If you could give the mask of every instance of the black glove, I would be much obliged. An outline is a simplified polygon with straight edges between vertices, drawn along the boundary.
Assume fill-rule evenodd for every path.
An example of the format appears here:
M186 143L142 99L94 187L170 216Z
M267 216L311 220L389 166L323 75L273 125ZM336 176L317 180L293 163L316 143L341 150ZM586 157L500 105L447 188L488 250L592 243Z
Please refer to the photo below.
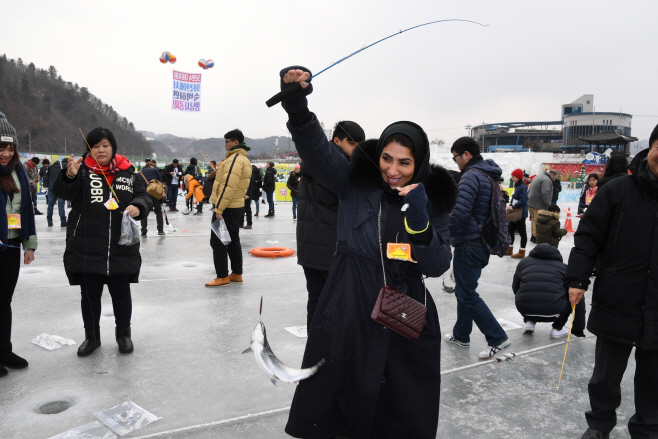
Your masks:
M296 92L282 101L282 106L288 114L297 113L307 108L308 102L306 96L312 93L313 87L311 83L305 88L301 88L299 83L283 83L283 76L289 71L298 69L313 75L308 69L302 66L291 66L280 70L280 76L281 80L280 85L282 91L291 87L296 87L300 90Z
M413 234L424 232L429 227L429 217L427 213L427 202L428 200L423 183L419 183L417 187L410 191L404 198L404 203L408 204L409 206L405 212L405 225L408 233Z

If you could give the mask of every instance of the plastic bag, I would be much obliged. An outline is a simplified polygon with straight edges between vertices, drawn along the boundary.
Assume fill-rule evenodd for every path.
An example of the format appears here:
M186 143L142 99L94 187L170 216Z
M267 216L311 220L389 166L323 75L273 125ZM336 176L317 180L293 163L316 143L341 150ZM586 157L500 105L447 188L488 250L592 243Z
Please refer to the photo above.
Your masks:
M131 401L129 401L114 407L94 414L100 421L104 423L121 436L143 427L161 418L147 411Z
M124 212L122 221L121 226L121 233L118 244L121 245L130 246L136 244L140 242L140 228L139 223L132 218L127 212Z
M48 350L52 350L60 348L64 345L71 345L76 344L74 340L64 338L60 336L43 333L31 340L32 343Z
M230 235L223 219L219 220L215 219L211 225L212 230L224 245L228 245L231 241Z
M112 432L103 426L97 421L72 429L68 431L52 437L49 439L117 439L116 435L112 434Z

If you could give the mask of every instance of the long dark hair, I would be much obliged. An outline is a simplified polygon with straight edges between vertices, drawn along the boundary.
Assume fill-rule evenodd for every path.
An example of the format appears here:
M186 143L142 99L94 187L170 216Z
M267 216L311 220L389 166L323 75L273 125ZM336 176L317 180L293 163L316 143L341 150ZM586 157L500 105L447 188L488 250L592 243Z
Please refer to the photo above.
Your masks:
M623 154L612 154L610 158L606 164L604 173L603 177L610 177L614 175L621 174L628 174L628 161Z
M10 172L9 174L0 174L0 190L6 193L19 193L20 191L17 186L15 181ZM14 155L7 165L9 167L17 168L17 166L21 166L19 158L19 154L16 146L12 144L5 144L5 147L13 147Z

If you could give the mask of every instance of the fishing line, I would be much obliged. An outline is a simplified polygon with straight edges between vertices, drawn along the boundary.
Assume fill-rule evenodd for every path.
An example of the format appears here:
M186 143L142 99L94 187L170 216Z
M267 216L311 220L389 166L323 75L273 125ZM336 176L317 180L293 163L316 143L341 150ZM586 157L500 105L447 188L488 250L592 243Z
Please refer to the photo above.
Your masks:
M316 74L309 77L308 82L322 73L328 70L346 60L377 44L395 36L414 29L432 24L444 22L465 22L475 24L484 27L488 27L488 23L487 25L475 21L463 19L444 19L417 25L390 35L375 42L365 46L333 63ZM291 86L276 94L266 102L267 107L271 107L282 101L289 96L302 89L301 84L300 83L296 83Z

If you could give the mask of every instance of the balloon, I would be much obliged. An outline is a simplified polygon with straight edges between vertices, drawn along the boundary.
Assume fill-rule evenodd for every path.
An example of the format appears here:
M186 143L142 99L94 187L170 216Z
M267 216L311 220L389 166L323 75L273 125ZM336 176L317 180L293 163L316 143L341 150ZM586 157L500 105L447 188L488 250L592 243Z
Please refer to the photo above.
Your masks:
M167 62L167 60L161 57L160 56L159 60L161 63L166 64Z
M207 69L207 64L206 60L202 59L201 58L198 62L199 67L203 68L204 70Z
M210 59L209 58L206 62L207 68L210 68L214 67L214 61Z
M171 64L175 64L177 60L177 58L173 55L171 55L169 61Z
M171 53L166 51L164 52L163 52L160 58L160 59L164 59L165 61L169 61L170 57L171 57Z

